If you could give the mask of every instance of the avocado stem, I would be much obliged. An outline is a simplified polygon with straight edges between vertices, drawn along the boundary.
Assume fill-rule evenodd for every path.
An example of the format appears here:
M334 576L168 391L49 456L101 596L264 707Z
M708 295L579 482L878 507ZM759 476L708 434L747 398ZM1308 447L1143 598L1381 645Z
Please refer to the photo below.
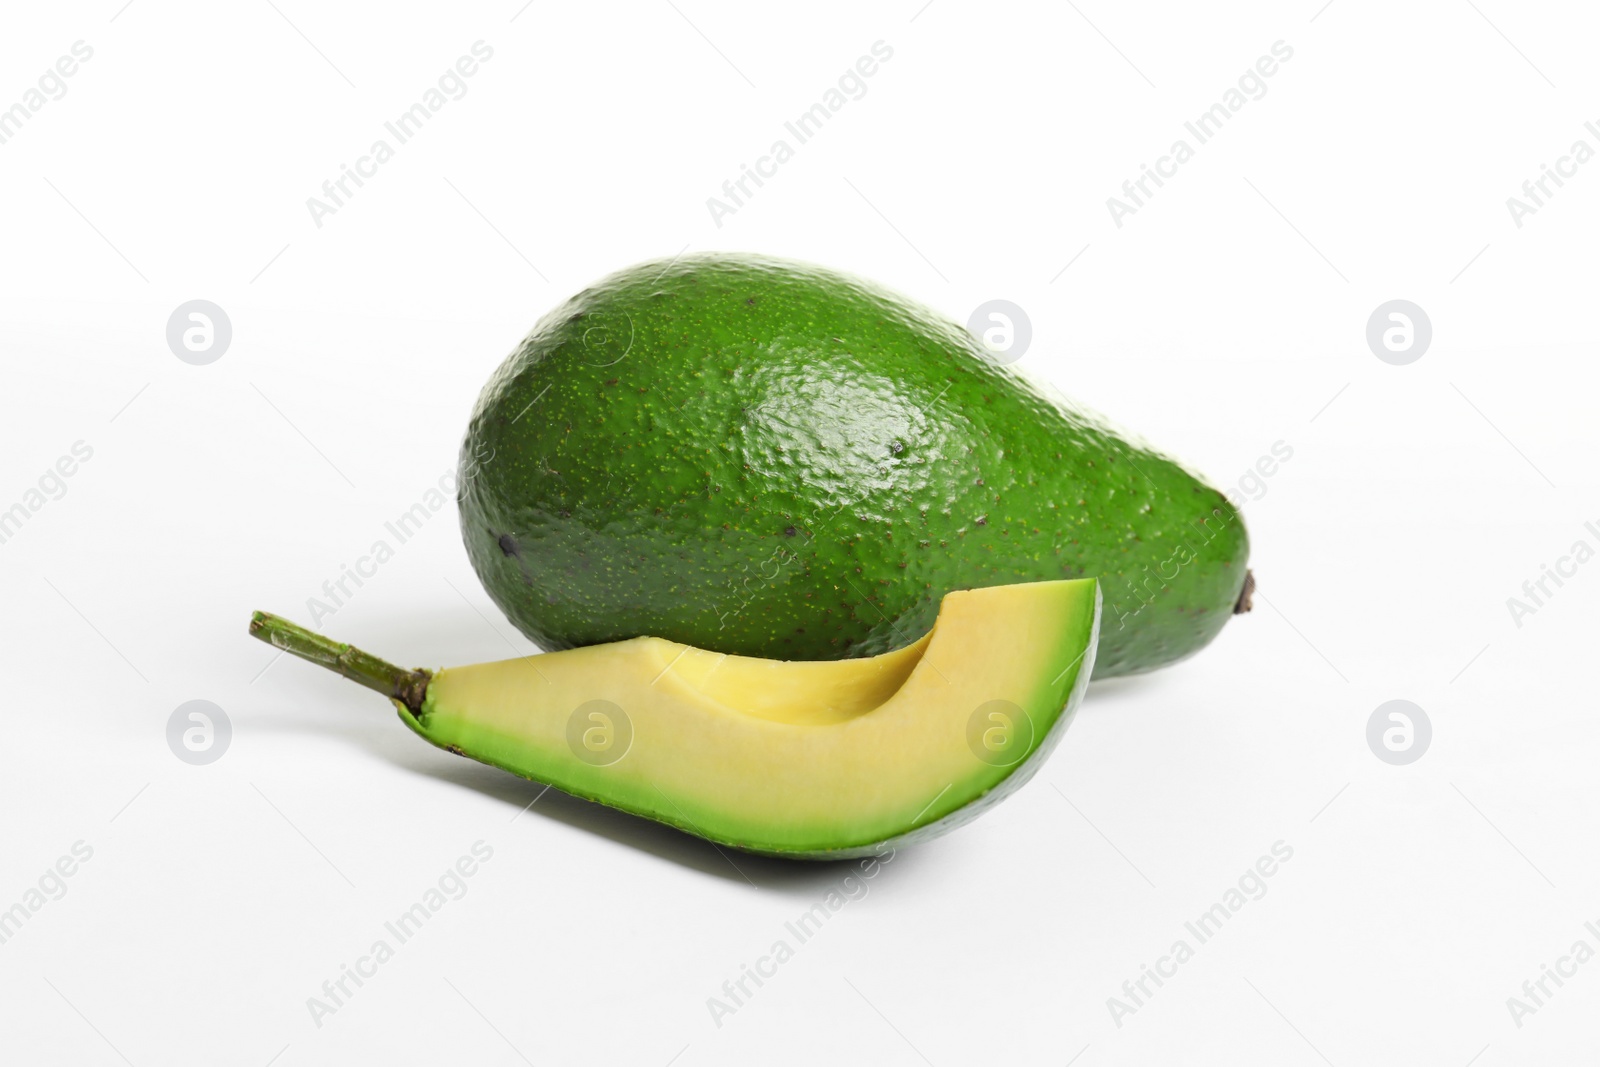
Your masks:
M415 714L420 714L432 674L425 669L407 670L344 643L334 641L273 614L258 611L253 613L249 629L251 635L281 650L331 670L350 680L399 701Z
M1253 572L1247 569L1243 585L1232 613L1236 615L1251 612L1253 605L1253 596L1256 586Z

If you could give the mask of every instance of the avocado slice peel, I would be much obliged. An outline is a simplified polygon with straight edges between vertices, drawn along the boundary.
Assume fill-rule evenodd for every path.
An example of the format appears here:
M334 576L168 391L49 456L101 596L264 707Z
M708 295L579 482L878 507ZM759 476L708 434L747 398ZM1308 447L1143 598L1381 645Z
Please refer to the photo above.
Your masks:
M932 628L919 639L879 656L837 661L780 661L716 653L650 636L495 662L435 670L405 669L264 612L252 616L251 635L388 696L408 728L438 747L739 850L800 859L838 859L877 854L937 836L975 817L1026 782L1058 742L1088 686L1097 647L1102 597L1094 578L985 587L946 594Z

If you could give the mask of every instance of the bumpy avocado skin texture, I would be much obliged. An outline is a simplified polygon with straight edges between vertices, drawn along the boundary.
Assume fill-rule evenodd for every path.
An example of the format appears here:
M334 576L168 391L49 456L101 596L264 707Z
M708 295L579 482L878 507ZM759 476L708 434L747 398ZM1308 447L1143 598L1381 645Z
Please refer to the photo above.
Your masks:
M1106 601L1095 678L1147 671L1184 658L1207 644L1230 617L1245 581L1248 540L1242 519L1223 494L1188 469L991 359L965 328L876 285L815 266L760 256L712 253L627 268L583 291L543 318L488 382L474 411L461 453L460 513L468 555L492 599L529 638L550 650L651 635L732 654L789 659L828 659L874 655L909 643L930 628L946 591L1010 583L1097 576Z

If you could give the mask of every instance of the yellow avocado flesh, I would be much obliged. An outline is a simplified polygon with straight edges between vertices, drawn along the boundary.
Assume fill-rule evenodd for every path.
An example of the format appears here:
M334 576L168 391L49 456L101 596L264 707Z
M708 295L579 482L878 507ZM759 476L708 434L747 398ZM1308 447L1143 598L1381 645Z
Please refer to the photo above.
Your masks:
M793 662L722 655L650 637L435 672L418 715L397 702L402 718L429 742L571 793L669 824L720 843L757 852L817 858L856 856L914 833L919 839L955 825L1028 778L1066 725L1092 671L1101 605L1097 583L1090 579L999 586L947 594L931 632L906 647L869 659Z

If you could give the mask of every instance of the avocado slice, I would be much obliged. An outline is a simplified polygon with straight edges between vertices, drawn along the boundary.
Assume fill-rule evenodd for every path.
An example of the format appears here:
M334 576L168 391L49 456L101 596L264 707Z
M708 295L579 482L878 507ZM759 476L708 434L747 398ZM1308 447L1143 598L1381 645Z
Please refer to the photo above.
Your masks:
M1228 498L1185 466L997 362L963 326L881 287L836 271L762 256L711 252L622 270L576 295L542 319L486 384L472 416L460 456L459 509L468 556L490 596L523 633L547 650L653 635L720 652L799 661L872 656L901 646L931 626L943 595L955 589L1082 577L1100 577L1108 614L1095 675L1105 677L1155 669L1197 652L1248 602L1246 526Z
M1060 580L949 593L930 632L899 650L855 660L783 662L715 653L652 637L437 671L407 671L262 612L254 614L251 634L391 696L405 724L439 747L734 848L793 858L848 858L925 840L970 820L1030 778L1065 729L1088 683L1096 651L1101 598L1095 580Z

